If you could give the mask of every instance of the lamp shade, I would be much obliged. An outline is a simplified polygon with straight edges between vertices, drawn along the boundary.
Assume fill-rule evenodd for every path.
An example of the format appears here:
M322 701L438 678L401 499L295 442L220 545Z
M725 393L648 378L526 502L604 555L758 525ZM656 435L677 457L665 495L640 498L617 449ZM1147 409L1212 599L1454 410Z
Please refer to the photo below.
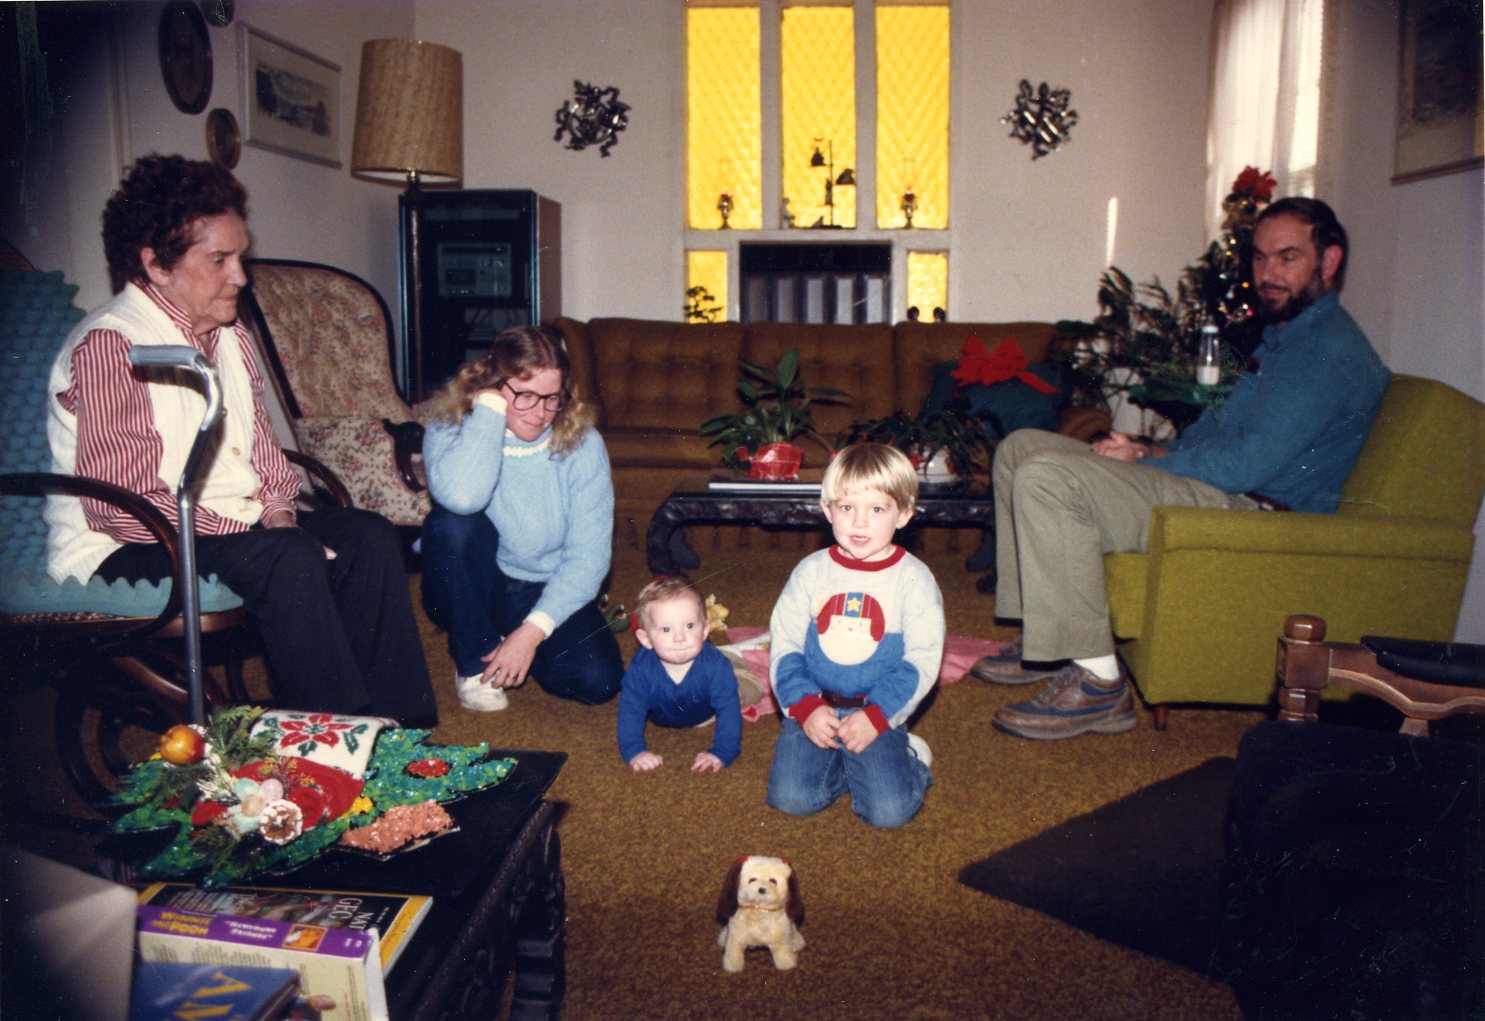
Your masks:
M367 40L363 46L351 170L359 176L398 182L452 183L462 179L462 54L442 45L409 40Z

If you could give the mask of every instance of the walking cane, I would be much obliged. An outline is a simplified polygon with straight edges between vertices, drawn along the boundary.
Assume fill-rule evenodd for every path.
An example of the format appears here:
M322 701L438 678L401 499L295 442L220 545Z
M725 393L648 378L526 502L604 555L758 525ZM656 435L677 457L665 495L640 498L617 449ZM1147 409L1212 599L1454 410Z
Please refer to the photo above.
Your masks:
M190 717L193 724L204 725L206 721L200 622L199 582L196 565L194 522L195 500L194 488L203 455L211 434L221 417L222 406L220 381L216 369L201 351L186 345L134 345L129 355L131 365L140 368L174 368L193 372L200 376L206 391L206 407L199 429L188 454L177 491L180 551L178 584L180 589L187 663Z

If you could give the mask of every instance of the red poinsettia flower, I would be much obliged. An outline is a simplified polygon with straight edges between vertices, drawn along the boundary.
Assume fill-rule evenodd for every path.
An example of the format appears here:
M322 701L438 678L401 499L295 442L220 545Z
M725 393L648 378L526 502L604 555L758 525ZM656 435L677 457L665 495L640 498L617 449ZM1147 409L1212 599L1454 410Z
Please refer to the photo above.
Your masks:
M309 743L317 743L333 748L341 742L341 732L352 730L356 724L352 722L335 722L332 714L310 714L304 719L283 718L279 722L285 733L279 742L280 749L294 748Z
M962 386L972 383L992 384L1016 378L1041 393L1055 393L1056 388L1028 371L1029 360L1016 337L1009 337L990 351L976 336L970 335L962 348L962 358L951 374Z
M1277 183L1270 173L1261 171L1253 166L1246 166L1236 179L1232 188L1233 195L1246 195L1256 202L1262 203L1270 200Z

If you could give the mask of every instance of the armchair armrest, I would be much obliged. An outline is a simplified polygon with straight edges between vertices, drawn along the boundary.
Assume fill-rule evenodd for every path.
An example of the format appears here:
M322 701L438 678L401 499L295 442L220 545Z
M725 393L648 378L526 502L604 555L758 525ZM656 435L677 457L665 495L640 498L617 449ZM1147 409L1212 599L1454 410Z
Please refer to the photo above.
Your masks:
M1361 516L1176 507L1158 507L1151 513L1150 552L1189 549L1250 553L1327 555L1372 558L1412 558L1469 562L1474 545L1471 530L1429 518Z
M1326 625L1323 619L1308 615L1292 615L1285 620L1284 633L1278 640L1276 675L1279 682L1279 719L1294 722L1314 722L1318 717L1320 694L1330 683L1377 697L1405 715L1402 732L1420 736L1428 735L1429 722L1462 712L1485 713L1485 691L1478 687L1434 683L1399 674L1380 663L1377 655L1363 644L1325 643Z
M47 472L0 474L0 494L39 497L51 492L95 499L114 505L135 517L151 534L168 556L172 578L180 577L180 553L177 530L159 510L139 495L107 482L86 477ZM152 634L174 620L180 613L180 585L171 585L163 608L152 618L121 633L121 637L136 638Z
M426 488L418 468L421 464L421 456L425 427L418 421L393 422L387 418L382 418L381 423L393 440L395 463L401 480L413 492L420 492Z
M339 478L327 465L311 456L300 451L285 448L283 452L289 463L303 469L309 477L310 484L318 496L329 499L336 505L342 507L353 507L353 500L348 489Z

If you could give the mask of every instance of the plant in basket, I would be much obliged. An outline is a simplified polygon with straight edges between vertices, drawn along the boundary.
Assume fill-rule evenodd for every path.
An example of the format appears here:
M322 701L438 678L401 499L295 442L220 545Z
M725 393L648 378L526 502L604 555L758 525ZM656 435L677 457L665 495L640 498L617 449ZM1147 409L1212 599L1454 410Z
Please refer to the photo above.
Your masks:
M876 442L896 447L907 455L924 482L939 483L968 478L978 470L987 469L994 440L984 422L967 407L964 400L956 396L949 404L935 409L926 408L915 417L900 411L886 417L870 420L856 420L836 437L837 448L856 442Z
M716 414L701 422L700 433L714 445L722 445L724 463L733 468L746 471L749 477L781 481L797 478L804 450L791 441L808 436L827 450L832 449L818 433L810 410L814 401L831 402L849 395L831 388L805 386L799 374L800 355L797 348L786 352L773 370L739 357L744 375L737 380L737 390L746 407L741 411Z

